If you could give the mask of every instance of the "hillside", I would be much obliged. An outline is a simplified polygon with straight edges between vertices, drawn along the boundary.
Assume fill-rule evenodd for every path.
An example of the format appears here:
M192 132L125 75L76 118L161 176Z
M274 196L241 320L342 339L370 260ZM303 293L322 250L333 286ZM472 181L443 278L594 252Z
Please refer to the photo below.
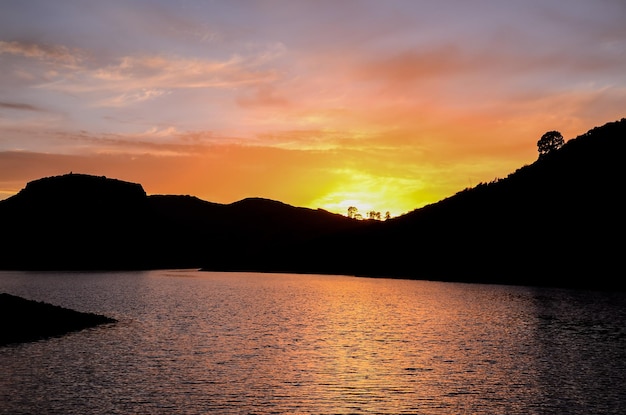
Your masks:
M622 259L625 226L623 190L626 177L623 160L626 148L626 118L594 129L568 142L560 149L516 171L505 178L468 189L446 199L373 227L359 229L336 238L316 241L315 245L326 247L315 256L330 259L319 265L318 272L335 269L361 275L497 283L622 289L624 275Z
M32 181L15 196L0 202L0 226L3 232L0 242L0 269L110 269L197 268L208 263L217 264L236 262L238 258L253 255L259 246L281 246L362 225L343 216L324 211L297 207L265 199L247 199L231 204L210 203L191 196L161 195L147 196L141 185L108 178L81 174L69 174Z
M266 199L252 198L226 205L208 202L191 196L159 195L147 196L141 185L102 177L72 174L37 180L29 183L17 195L0 202L0 226L2 230L0 268L37 269L128 269L201 267L208 270L326 273L455 281L613 289L622 289L623 267L621 259L625 226L622 191L626 177L622 162L626 141L626 119L595 128L567 142L563 147L512 173L508 177L467 189L441 201L384 222L355 220L324 211L297 207Z

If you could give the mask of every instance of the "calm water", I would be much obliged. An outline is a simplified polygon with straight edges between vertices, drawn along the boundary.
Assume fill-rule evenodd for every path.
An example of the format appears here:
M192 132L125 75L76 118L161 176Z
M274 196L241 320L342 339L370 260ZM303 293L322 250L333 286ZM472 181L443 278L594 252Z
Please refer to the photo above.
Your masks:
M116 273L36 273L0 272L0 292L115 317L119 323L43 341L0 348L0 414L273 414L626 414L626 294L360 278L337 276L216 273L176 270Z

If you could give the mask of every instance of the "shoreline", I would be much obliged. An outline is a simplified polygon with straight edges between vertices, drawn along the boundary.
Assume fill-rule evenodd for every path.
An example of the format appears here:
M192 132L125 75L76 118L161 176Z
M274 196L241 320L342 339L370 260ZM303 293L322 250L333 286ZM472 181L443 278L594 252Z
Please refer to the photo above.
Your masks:
M15 344L37 341L59 336L104 324L116 323L116 320L99 314L81 312L50 304L26 299L5 293L0 293L0 347Z

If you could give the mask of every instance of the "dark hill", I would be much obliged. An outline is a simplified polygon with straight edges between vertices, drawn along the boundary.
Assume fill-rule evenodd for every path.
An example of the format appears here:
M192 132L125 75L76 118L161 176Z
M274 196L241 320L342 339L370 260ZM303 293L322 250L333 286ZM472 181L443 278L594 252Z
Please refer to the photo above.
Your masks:
M24 189L14 196L0 202L0 226L2 230L0 266L4 268L21 268L44 269L72 268L107 269L110 264L125 264L140 266L146 259L140 248L149 224L145 214L148 207L148 199L141 185L103 177L75 174L62 175L29 182Z
M318 272L336 269L340 272L365 275L458 281L618 289L622 289L624 276L623 262L625 221L625 206L623 192L626 175L623 158L626 150L626 118L591 130L585 134L569 141L560 149L513 173L506 178L479 185L436 203L372 227L356 229L337 238L319 240L314 244L325 248L314 255L330 260L319 264Z
M307 241L364 225L340 215L321 210L296 207L272 200L256 198L245 199L231 204L215 204L190 196L177 196L159 195L148 197L150 210L148 215L156 226L150 228L147 233L157 233L152 237L152 241L161 241L157 245L151 244L151 252L160 259L155 266L160 267L202 267L207 266L215 270L255 270L260 263L269 264L278 261L287 250Z
M623 190L626 177L622 160L626 144L626 119L595 128L568 142L561 148L514 172L507 177L464 190L446 199L385 222L354 220L324 211L290 206L280 202L257 198L247 199L227 205L207 202L191 196L146 195L140 185L101 177L72 174L32 181L18 194L0 203L0 226L2 230L0 268L39 269L93 269L195 267L211 270L233 270L328 273L454 281L614 289L623 289L622 240L625 229Z
M145 199L146 193L141 185L101 176L94 176L82 174L71 174L44 178L29 182L16 198L25 200L28 204L49 207L57 202L76 205L87 204L109 208L132 202L137 203Z
M200 267L209 263L216 267L231 266L242 258L257 255L263 246L280 247L360 225L356 221L324 211L297 207L265 199L247 199L227 205L207 202L192 196L160 195L147 196L141 185L108 178L81 174L70 174L36 180L27 184L25 188L13 197L0 202L0 226L3 230L0 246L0 269L116 269L187 268Z

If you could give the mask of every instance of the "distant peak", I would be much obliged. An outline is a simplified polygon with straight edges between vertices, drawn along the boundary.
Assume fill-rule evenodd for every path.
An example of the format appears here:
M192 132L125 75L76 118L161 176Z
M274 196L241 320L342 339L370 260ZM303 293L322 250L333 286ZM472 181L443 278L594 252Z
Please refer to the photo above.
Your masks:
M118 184L124 186L142 186L139 184L116 179L108 178L105 176L100 176L72 172L62 175L45 177L28 182L27 186L39 185L40 183L47 184L62 184L71 183L90 184L109 183Z
M31 198L52 198L56 199L61 198L82 198L89 199L96 198L119 199L123 198L142 199L146 198L146 193L140 184L99 176L85 174L69 173L69 174L47 177L28 182L26 186L19 194Z
M230 205L286 205L285 203L278 201L270 199L259 197L248 197L233 203Z

